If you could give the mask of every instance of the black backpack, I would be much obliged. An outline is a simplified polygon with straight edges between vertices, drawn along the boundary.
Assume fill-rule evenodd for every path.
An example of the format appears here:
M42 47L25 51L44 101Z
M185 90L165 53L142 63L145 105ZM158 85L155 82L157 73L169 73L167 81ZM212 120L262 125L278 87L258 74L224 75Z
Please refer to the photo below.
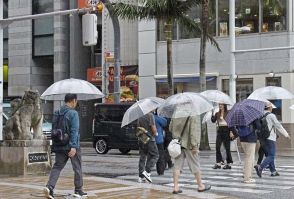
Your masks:
M271 112L268 112L265 114L260 118L259 118L257 122L259 123L258 127L256 129L257 136L259 140L263 140L267 139L270 135L271 132L273 128L273 126L270 130L268 127L268 123L266 119L267 115L271 114L269 113Z
M56 110L58 111L55 111L53 117L52 128L51 137L54 145L61 146L67 145L69 142L69 134L67 130L68 129L65 125L65 116L69 110L65 111L64 113L60 113L60 110Z

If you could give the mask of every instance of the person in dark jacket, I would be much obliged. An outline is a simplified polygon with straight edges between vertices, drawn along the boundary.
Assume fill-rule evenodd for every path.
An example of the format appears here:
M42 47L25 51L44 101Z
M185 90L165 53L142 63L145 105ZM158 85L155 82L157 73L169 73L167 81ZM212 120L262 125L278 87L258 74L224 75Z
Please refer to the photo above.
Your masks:
M163 117L158 116L156 112L155 113L154 115L156 128L157 130L157 134L155 138L155 139L159 154L159 158L156 164L156 167L158 175L163 175L166 167L165 159L164 142L164 137L165 137L164 133L164 129L167 125L167 120Z
M53 140L52 150L55 154L55 162L51 170L50 174L49 179L46 186L43 191L46 197L52 199L54 198L53 191L59 177L60 173L66 164L69 158L71 160L72 165L74 172L74 187L75 185L74 196L79 197L87 196L87 193L83 192L83 178L81 162L80 136L79 129L79 117L78 113L75 109L77 105L77 94L66 94L64 99L65 105L60 108L59 112L64 115L64 126L66 131L69 135L69 142L64 145L58 145Z
M215 116L213 115L212 114L211 120L213 123L217 122L217 128L216 147L216 163L213 167L213 169L219 169L221 168L221 164L224 163L221 152L221 146L223 143L226 151L226 165L222 168L225 169L231 169L231 165L233 162L230 149L230 141L234 138L233 129L228 127L227 123L224 118L225 118L228 112L226 104L219 104L219 112L217 112Z

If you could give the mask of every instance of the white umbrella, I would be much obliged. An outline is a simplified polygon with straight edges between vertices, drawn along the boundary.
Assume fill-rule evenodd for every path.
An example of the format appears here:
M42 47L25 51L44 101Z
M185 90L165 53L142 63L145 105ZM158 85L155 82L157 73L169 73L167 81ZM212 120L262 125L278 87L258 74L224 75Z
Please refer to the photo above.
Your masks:
M277 108L275 105L268 100L262 97L257 97L257 95L253 96L249 96L248 99L251 99L261 101L268 103L270 103L272 107L273 108L275 108L273 109Z
M149 97L138 101L129 108L128 109L124 114L121 126L122 127L132 122L156 109L164 103L165 101L164 99L156 97Z
M287 90L281 87L271 86L266 86L268 87L263 87L255 90L248 98L249 99L258 99L260 98L269 100L280 99L293 99L294 97L294 95Z
M291 110L294 110L294 104L289 107Z
M87 100L100 98L104 97L104 95L99 89L89 82L87 81L78 79L70 78L71 79L66 79L56 82L49 87L45 91L41 96L41 99L46 100L58 100L60 101L64 100L65 95L69 93L76 94L77 94L77 99L80 100Z
M190 92L183 92L185 93L181 93L173 95L167 98L165 103L158 109L158 114L164 117L173 118L178 118L199 115L213 109L212 103L206 99L206 98L199 94Z
M207 90L200 93L200 94L205 97L210 101L212 102L221 103L231 105L235 104L234 103L234 102L231 97L224 93L218 90Z

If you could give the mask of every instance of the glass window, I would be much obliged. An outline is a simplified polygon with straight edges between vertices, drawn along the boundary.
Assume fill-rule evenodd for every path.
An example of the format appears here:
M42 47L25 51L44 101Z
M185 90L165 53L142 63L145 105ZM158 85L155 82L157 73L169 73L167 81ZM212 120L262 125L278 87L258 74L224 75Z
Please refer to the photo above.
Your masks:
M215 36L216 32L215 26L216 20L216 13L215 4L216 6L215 0L211 0L210 2L209 0L209 26L208 30L211 35ZM195 31L191 32L188 31L185 27L180 24L179 25L179 39L199 38L200 38L201 35L200 32ZM187 16L192 19L192 20L200 25L201 19L201 7L199 6L197 6L192 8L186 13L186 17Z
M229 0L219 0L218 7L218 24L219 36L224 37L229 35Z
M179 39L200 38L199 37L201 36L200 32L195 31L191 32L186 29L183 25L179 24ZM186 12L186 16L193 20L195 22L200 26L201 8L198 6L192 8L191 9L187 14Z
M277 31L282 31L287 30L287 19L287 1L285 0L264 0L262 1L263 5L263 15L262 32Z
M46 36L42 37L35 37L34 40L34 55L37 56L44 56L53 55L54 50L53 41L53 36Z
M253 91L253 79L251 78L240 78L236 80L236 102L238 102L247 98ZM222 91L229 95L229 79L223 79L222 82Z
M240 34L253 33L259 32L259 1L257 0L236 0L235 16L236 34Z
M282 120L282 100L269 100L278 108L274 108L272 112L276 115L278 120ZM266 80L266 86L277 86L281 87L281 77L267 77Z
M54 17L48 17L44 18L38 19L33 20L33 56L52 56L54 53L53 47L54 45L54 36L53 38L54 30ZM33 14L37 14L44 13L52 12L54 10L53 5L53 0L33 0L32 3L32 10ZM46 48L43 47L46 46Z

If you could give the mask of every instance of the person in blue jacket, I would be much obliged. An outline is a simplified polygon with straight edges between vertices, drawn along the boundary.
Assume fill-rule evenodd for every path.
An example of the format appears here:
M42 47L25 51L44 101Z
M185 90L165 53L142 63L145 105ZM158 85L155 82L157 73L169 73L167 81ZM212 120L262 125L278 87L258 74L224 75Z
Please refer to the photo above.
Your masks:
M50 174L49 179L46 186L43 191L46 198L54 199L53 191L59 177L60 173L66 164L69 158L71 160L72 165L74 172L74 184L75 188L73 196L77 197L83 197L87 196L87 193L83 192L83 183L82 164L80 144L80 140L79 125L80 125L78 112L74 109L77 107L77 94L66 94L64 99L65 105L60 108L59 113L60 114L64 115L64 126L69 135L69 143L62 145L56 143L53 139L52 152L55 152L55 162L51 170ZM53 118L53 123L56 123L54 118Z
M164 117L158 116L156 110L154 114L156 128L157 130L157 134L155 138L155 139L159 153L159 158L156 164L156 167L158 175L163 175L166 167L165 155L164 142L165 139L164 138L165 136L164 129L167 125L167 121Z

